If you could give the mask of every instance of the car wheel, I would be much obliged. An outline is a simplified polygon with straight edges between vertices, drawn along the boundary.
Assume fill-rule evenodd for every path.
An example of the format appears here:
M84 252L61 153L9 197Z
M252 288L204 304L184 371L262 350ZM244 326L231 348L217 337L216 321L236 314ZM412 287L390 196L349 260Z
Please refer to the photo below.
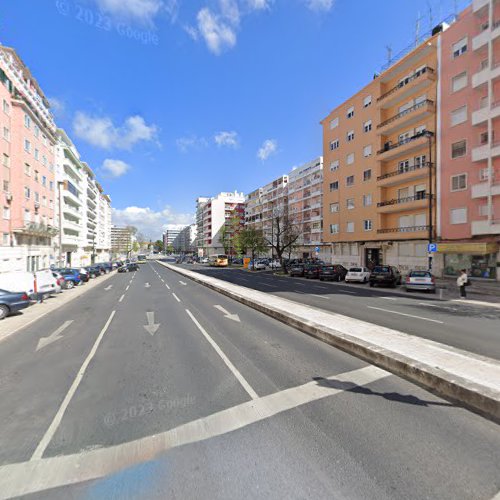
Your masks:
M370 282L369 285L370 287L374 287L374 283L372 282Z
M9 313L9 309L8 306L2 304L1 306L0 304L0 320L5 318Z
M366 276L363 281L364 284L366 284L368 280L367 280Z
M73 281L67 281L67 289L72 289L74 286L75 285Z

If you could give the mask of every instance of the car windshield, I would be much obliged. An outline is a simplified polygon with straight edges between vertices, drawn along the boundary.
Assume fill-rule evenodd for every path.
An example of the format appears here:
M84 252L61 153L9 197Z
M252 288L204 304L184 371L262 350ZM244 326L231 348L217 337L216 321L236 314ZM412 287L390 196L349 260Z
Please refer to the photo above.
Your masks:
M390 267L388 266L376 266L373 270L374 273L386 273L390 272Z
M361 268L353 267L355 268L351 268L350 267L349 272L357 272L355 273L363 272L363 269Z
M431 277L431 275L429 272L423 271L412 271L410 274L411 277Z

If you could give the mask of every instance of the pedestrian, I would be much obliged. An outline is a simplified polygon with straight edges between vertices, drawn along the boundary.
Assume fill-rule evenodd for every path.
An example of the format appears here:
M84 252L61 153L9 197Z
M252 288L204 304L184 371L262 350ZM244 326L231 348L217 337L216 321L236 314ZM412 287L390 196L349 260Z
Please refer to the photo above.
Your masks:
M461 298L466 298L466 287L468 284L468 278L467 273L465 269L462 269L458 278L457 279L457 286L459 287L460 293Z

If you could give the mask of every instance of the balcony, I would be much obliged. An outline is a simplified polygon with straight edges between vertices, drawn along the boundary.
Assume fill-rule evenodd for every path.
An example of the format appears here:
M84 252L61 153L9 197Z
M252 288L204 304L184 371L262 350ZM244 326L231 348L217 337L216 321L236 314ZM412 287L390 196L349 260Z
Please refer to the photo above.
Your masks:
M392 160L415 151L428 144L428 132L425 131L393 144L390 141L385 144L383 149L379 150L377 154L379 161L385 161Z
M377 203L378 213L388 213L406 211L417 209L421 209L428 206L428 202L426 201L430 199L430 194L422 194L424 195L419 195L389 200Z
M488 159L490 154L492 158L500 156L500 142L496 142L491 145L489 144L480 144L472 149L472 162L484 161Z
M429 116L435 112L435 105L433 100L425 100L393 116L377 125L377 135L388 135L403 127L407 127Z
M377 98L377 106L382 109L389 108L411 95L424 89L436 80L435 70L429 67L425 67L419 72L407 78L394 87Z
M321 233L324 230L321 227L319 228L311 228L311 231L309 231L313 234Z
M494 119L500 116L500 100L492 103L490 108L486 105L482 106L478 109L472 113L472 124L473 126L485 124L489 118Z
M500 232L500 220L492 220L491 222L487 220L483 220L481 221L472 221L471 226L471 232L472 236L488 235L493 234L498 235Z
M65 203L62 206L62 212L77 217L81 217L82 215L81 210L75 206Z
M393 171L387 173L377 177L377 185L380 187L387 187L410 181L428 177L429 173L427 169L431 164L427 162L421 165L414 165L410 166L406 169L400 169Z
M472 5L473 12L476 13L483 9L485 7L489 5L489 0L473 0Z
M471 190L471 195L472 199L483 198L487 198L491 193L491 196L496 196L500 195L500 182L493 183L490 190L489 182L483 182L478 184L472 185Z
M381 234L396 233L420 233L428 231L430 226L426 225L421 225L423 226L409 226L405 227L387 228L379 229L378 228L377 233Z
M480 50L483 47L488 44L489 40L495 40L500 34L500 22L495 20L490 31L489 27L487 23L481 26L482 32L475 36L472 40L472 47L474 51Z
M494 62L490 68L486 60L481 63L479 71L472 76L472 87L477 88L481 86L486 84L490 80L494 80L500 77L500 62Z

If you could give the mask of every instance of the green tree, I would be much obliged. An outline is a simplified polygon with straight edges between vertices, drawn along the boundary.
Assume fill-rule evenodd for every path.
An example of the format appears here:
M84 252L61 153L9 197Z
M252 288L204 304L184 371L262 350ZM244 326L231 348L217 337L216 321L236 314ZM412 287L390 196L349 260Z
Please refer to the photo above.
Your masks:
M239 232L238 239L238 244L240 248L245 249L245 253L250 251L252 262L254 262L257 255L266 251L267 247L265 239L262 230L251 227L245 227Z
M225 222L221 228L219 236L219 240L223 246L225 254L230 255L234 255L236 248L236 243L238 235L241 230L242 223L241 218L233 209L231 217L227 220Z
M154 244L154 250L160 253L162 253L164 249L164 245L162 240L156 240Z
M136 253L140 250L140 245L138 241L134 241L132 245L132 250L135 254Z

